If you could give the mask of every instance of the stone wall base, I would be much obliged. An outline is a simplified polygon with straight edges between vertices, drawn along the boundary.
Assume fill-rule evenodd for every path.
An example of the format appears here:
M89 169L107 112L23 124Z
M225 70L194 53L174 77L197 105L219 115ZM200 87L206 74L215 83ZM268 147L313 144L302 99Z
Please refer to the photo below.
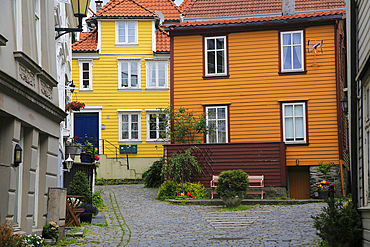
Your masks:
M342 188L341 183L341 178L340 169L339 165L333 165L332 169L330 170L330 174L325 176L322 173L317 170L318 166L312 166L309 168L310 176L310 197L314 199L314 191L318 188L318 184L322 181L324 180L328 182L333 183L335 188L335 197L340 198L343 196Z

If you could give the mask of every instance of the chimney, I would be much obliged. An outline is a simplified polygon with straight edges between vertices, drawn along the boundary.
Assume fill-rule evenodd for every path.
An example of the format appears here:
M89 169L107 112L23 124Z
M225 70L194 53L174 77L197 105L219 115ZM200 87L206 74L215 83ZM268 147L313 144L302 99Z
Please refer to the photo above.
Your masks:
M295 0L282 0L282 11L283 15L294 15L295 13Z
M99 0L97 0L95 1L96 5L96 12L99 11L102 7L102 5L103 1Z

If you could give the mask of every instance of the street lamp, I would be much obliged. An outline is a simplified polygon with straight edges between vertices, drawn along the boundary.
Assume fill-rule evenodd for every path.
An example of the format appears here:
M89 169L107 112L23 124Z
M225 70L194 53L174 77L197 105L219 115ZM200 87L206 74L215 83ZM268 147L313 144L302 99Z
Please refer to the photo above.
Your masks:
M348 99L346 94L345 94L341 101L342 110L345 115L346 117L348 113Z
M67 33L72 32L81 32L83 31L82 26L82 18L86 17L87 15L87 11L90 4L90 0L71 0L72 7L74 15L74 16L78 18L78 24L77 28L55 28L55 31L59 32L55 39L57 39L61 36ZM64 33L59 33L62 32Z

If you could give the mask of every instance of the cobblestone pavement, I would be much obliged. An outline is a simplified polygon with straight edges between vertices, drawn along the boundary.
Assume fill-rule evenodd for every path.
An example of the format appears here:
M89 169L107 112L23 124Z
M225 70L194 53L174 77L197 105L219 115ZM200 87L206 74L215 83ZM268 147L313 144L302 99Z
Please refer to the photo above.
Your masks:
M104 201L107 206L104 213L108 226L86 225L87 233L83 242L69 246L197 246L309 246L317 246L318 238L315 234L316 230L313 227L313 221L310 216L319 213L324 204L315 203L311 204L284 206L253 206L251 210L239 211L221 211L220 207L212 206L188 205L172 205L168 203L155 200L157 189L149 189L141 185L121 185L96 187L101 193Z

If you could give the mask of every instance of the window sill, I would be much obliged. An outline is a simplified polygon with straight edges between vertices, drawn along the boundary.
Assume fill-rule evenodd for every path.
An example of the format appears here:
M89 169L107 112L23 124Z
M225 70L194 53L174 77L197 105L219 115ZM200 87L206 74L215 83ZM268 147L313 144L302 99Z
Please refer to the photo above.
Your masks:
M142 143L142 141L140 140L119 140L118 143Z
M298 75L307 74L307 70L303 70L305 71L291 71L283 72L279 72L279 75Z
M80 92L93 92L93 90L91 89L79 89Z
M284 142L286 146L309 146L309 143L308 143L304 142L306 143L292 142Z
M147 143L167 143L170 141L168 140L156 140L150 139L152 140L146 140Z
M149 89L147 86L146 91L167 91L170 89L168 87L162 88L154 88L150 87Z
M141 91L141 88L118 88L118 91Z
M203 76L203 80L216 79L227 79L231 76L229 75L219 75L217 76Z
M140 44L136 43L116 43L115 46L118 47L136 47Z

